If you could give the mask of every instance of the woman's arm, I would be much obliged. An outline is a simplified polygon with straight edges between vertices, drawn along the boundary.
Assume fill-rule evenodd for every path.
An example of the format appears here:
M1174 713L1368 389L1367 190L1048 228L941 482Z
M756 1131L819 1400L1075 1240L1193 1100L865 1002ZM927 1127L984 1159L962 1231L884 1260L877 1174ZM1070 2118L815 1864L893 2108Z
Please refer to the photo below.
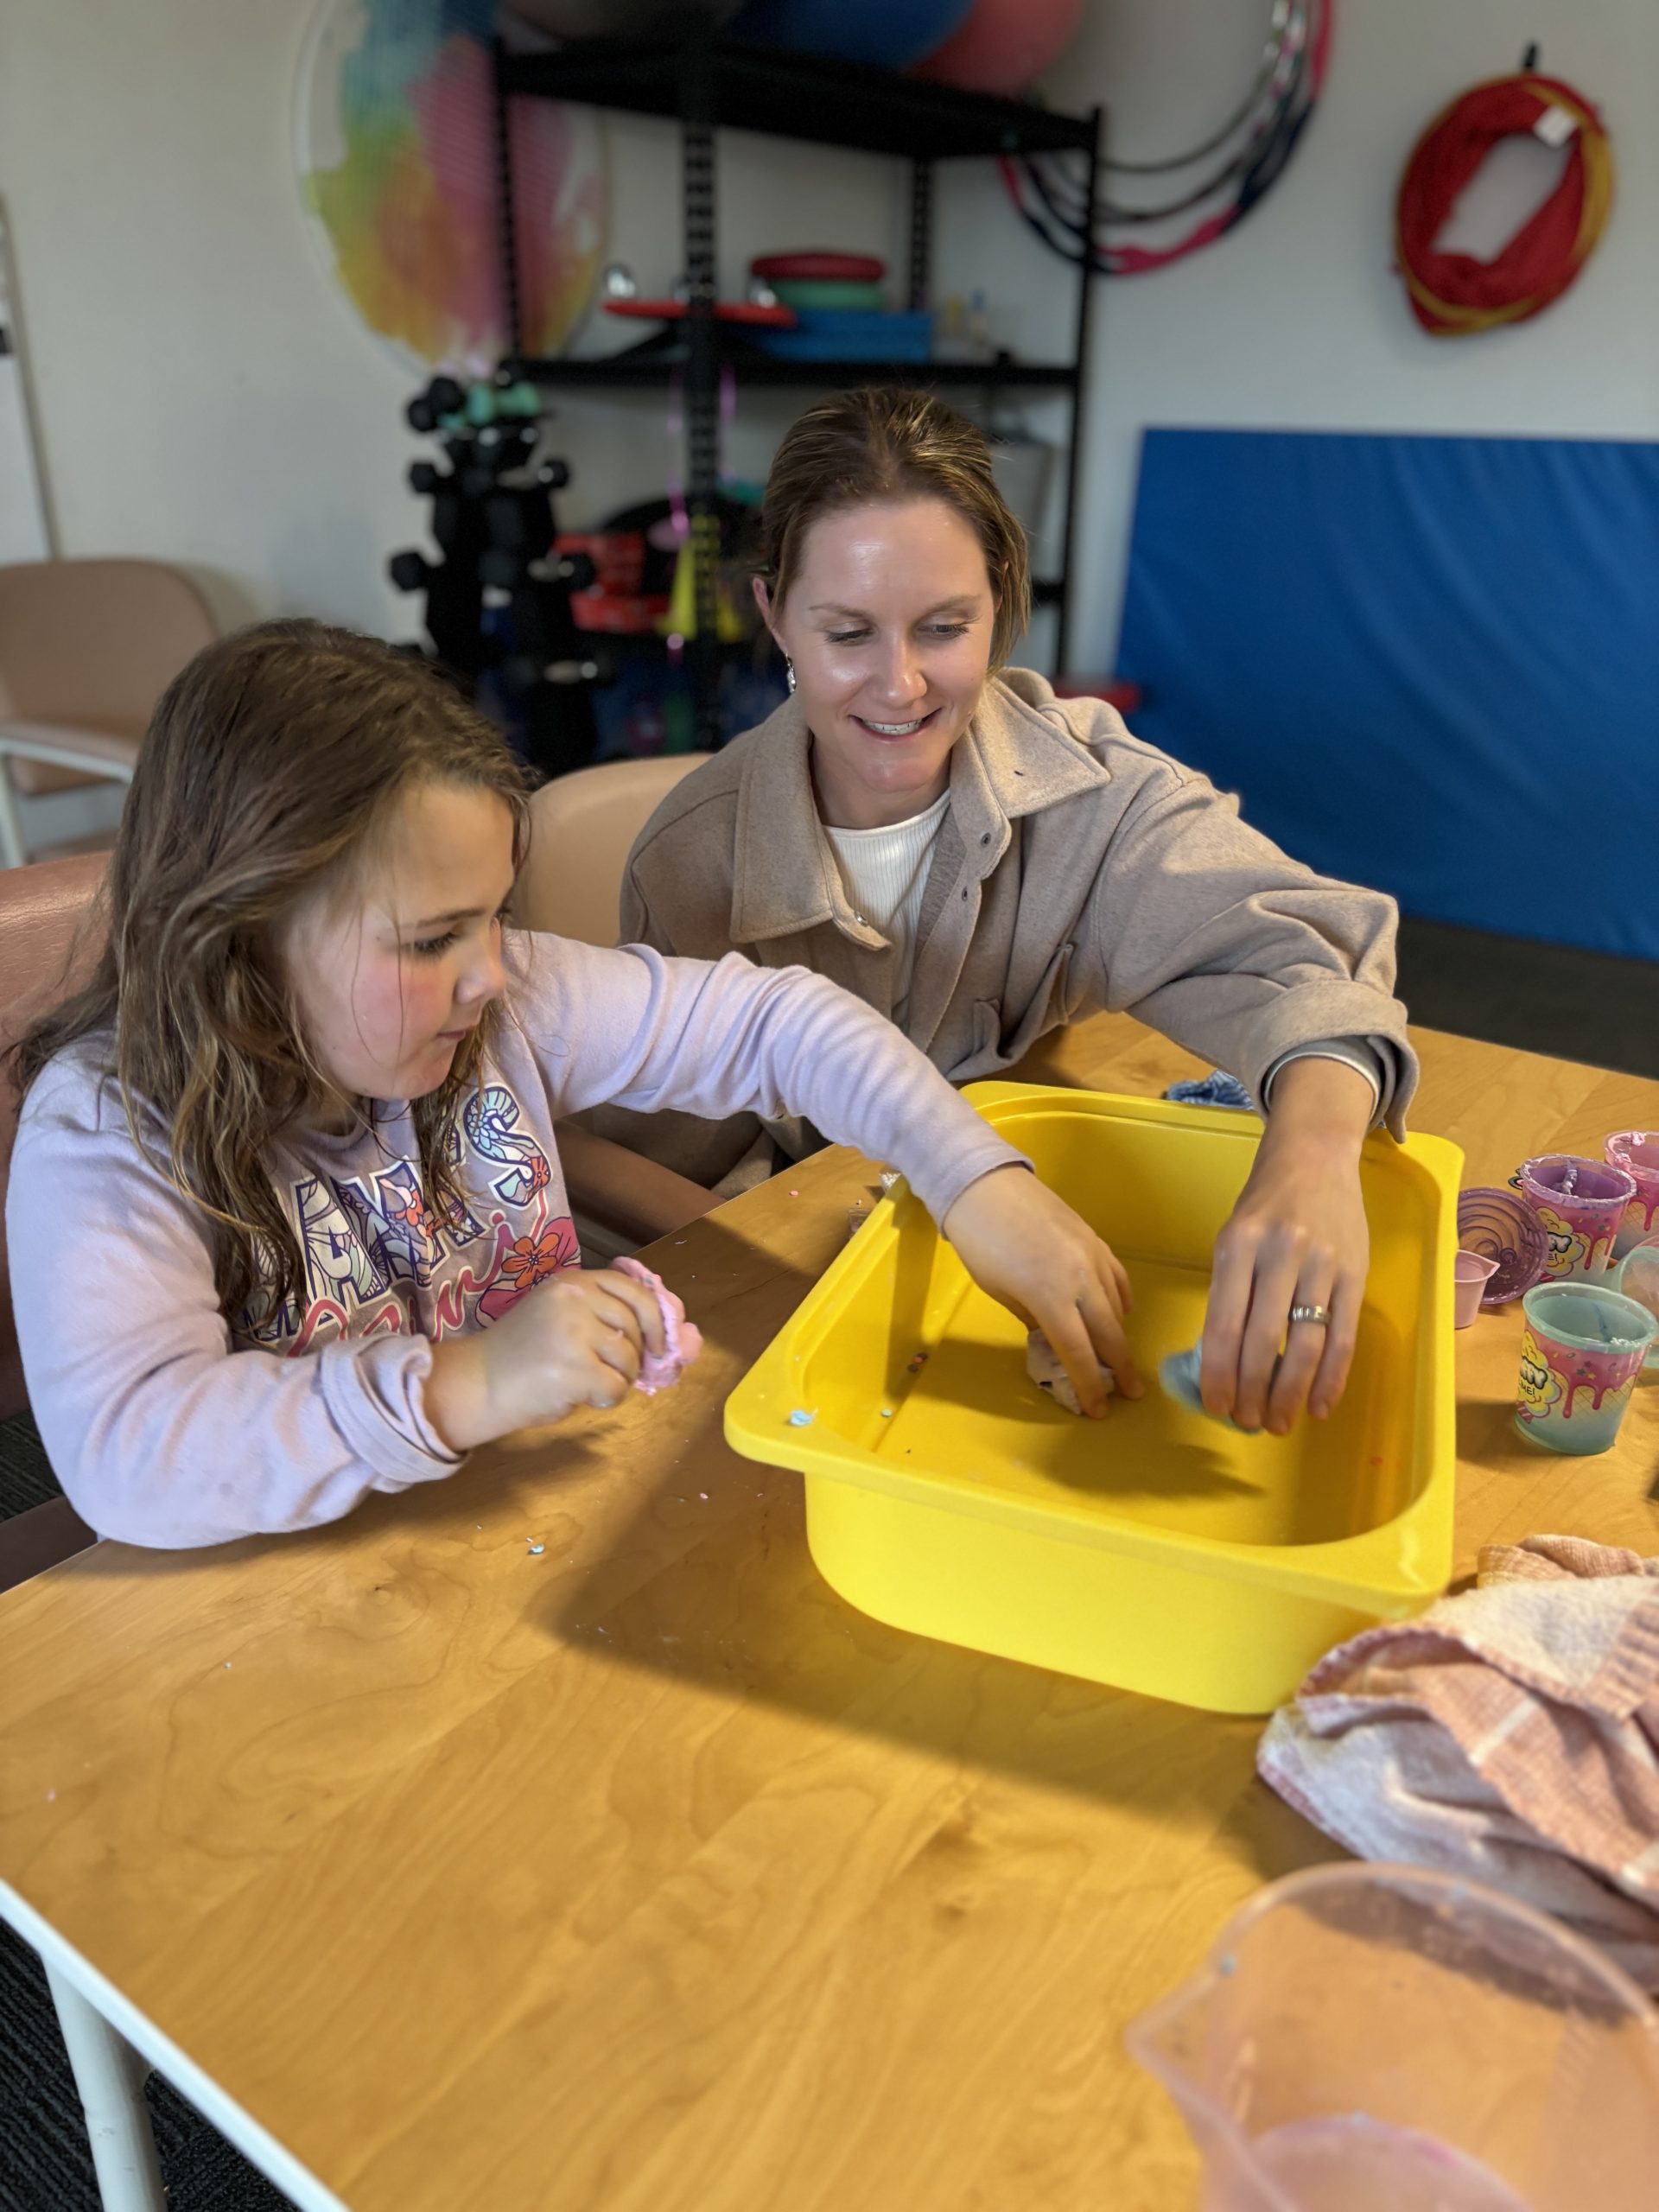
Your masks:
M1247 1189L1217 1241L1203 1343L1200 1387L1206 1411L1245 1427L1286 1434L1305 1403L1315 1418L1325 1419L1343 1395L1352 1359L1369 1263L1369 1231L1358 1175L1360 1149L1370 1124L1374 1100L1370 1083L1340 1061L1306 1057L1284 1067ZM1323 1309L1330 1321L1288 1319L1292 1306ZM1284 1363L1273 1376L1282 1345Z
M1217 1243L1199 1383L1208 1411L1283 1434L1305 1405L1322 1419L1339 1400L1349 1374L1370 1254L1359 1175L1359 1147L1380 1107L1396 1135L1417 1077L1402 1007L1394 997L1395 909L1384 896L1313 875L1239 819L1235 801L1161 761L1151 772L1113 841L1090 901L1090 944L1099 995L1239 1076L1267 1106L1265 1133L1246 1192ZM1329 1321L1289 1319L1292 1306L1329 1312ZM1364 1041L1363 1057L1341 1040Z
M1082 950L1090 998L1111 1010L1128 1012L1243 1081L1258 1098L1285 1056L1330 1039L1375 1039L1387 1054L1389 1125L1399 1135L1418 1072L1402 1007L1394 996L1395 907L1383 894L1323 879L1294 861L1239 818L1236 800L1161 760L1148 772L1110 843L1090 899Z

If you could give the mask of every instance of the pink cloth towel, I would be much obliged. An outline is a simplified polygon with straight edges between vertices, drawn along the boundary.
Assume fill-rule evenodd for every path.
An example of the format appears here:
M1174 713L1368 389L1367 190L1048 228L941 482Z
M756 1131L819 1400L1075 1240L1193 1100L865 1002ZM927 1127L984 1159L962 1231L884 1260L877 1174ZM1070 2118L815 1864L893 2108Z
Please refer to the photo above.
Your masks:
M662 1356L646 1351L635 1388L650 1395L678 1382L685 1367L696 1359L703 1346L700 1330L686 1319L684 1304L653 1272L632 1255L624 1255L613 1262L615 1270L650 1287L657 1300L664 1322L665 1349Z
M1308 1819L1355 1854L1473 1875L1550 1912L1598 1943L1648 1988L1659 1991L1659 1560L1571 1537L1541 1535L1482 1551L1477 1589L1440 1600L1416 1618L1369 1629L1326 1655L1268 1726L1257 1752L1261 1776Z

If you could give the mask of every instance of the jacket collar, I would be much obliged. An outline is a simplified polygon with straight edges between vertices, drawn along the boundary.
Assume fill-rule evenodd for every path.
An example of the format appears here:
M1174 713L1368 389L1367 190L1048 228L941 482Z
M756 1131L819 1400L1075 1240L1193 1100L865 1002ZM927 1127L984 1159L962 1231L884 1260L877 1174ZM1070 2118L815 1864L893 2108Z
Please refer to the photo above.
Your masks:
M852 912L817 816L810 766L810 736L800 702L791 697L750 735L739 784L730 929L734 944L758 943L831 921L853 941L878 950L887 942ZM1029 694L1052 696L1041 679L1019 671L988 683L974 720L952 753L949 817L972 874L982 880L997 866L1011 841L1010 823L1109 782L1109 772Z

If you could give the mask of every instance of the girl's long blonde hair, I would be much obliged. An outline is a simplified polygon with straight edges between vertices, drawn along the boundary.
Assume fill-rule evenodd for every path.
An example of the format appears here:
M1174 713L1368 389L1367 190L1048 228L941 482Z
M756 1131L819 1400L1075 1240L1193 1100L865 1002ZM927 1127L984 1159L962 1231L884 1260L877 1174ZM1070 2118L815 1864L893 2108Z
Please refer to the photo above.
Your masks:
M409 789L429 782L498 793L512 814L514 868L522 857L527 816L524 775L499 733L429 666L377 640L310 620L286 620L248 627L206 648L175 678L157 705L143 744L95 919L108 933L92 980L24 1033L10 1055L14 1079L23 1094L56 1053L90 1039L117 1083L134 1139L162 1168L209 1222L219 1308L233 1322L251 1306L268 1315L301 1294L306 1274L298 1237L267 1168L273 1143L331 1093L310 1055L272 952L274 931L307 894L346 887ZM456 1122L500 1015L492 1004L438 1090L411 1103L426 1192L441 1219L461 1202L454 1167Z

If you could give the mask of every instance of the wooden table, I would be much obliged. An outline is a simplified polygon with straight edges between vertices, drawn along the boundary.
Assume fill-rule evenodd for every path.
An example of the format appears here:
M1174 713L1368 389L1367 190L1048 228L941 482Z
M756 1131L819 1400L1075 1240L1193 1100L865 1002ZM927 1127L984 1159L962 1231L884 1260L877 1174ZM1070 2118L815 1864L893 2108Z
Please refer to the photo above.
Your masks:
M720 1440L724 1395L838 1246L868 1166L829 1153L694 1226L658 1258L707 1333L706 1357L676 1394L480 1457L458 1478L372 1503L327 1531L183 1555L104 1546L0 1600L0 1904L74 1992L111 2020L303 2204L375 2212L1168 2212L1191 2202L1195 2164L1173 2107L1123 2055L1123 2024L1194 1966L1223 1918L1259 1883L1334 1852L1253 1778L1257 1729L905 1636L850 1611L817 1578L804 1545L800 1482L734 1458ZM1563 1529L1658 1550L1659 1389L1641 1393L1616 1451L1592 1462L1546 1458L1509 1427L1519 1324L1490 1317L1460 1338L1459 1571L1488 1539ZM1427 1033L1418 1123L1465 1147L1468 1181L1499 1182L1529 1151L1597 1148L1609 1129L1659 1124L1659 1084ZM1052 1041L1021 1073L1123 1090L1154 1091L1193 1064L1126 1020L1096 1020Z

